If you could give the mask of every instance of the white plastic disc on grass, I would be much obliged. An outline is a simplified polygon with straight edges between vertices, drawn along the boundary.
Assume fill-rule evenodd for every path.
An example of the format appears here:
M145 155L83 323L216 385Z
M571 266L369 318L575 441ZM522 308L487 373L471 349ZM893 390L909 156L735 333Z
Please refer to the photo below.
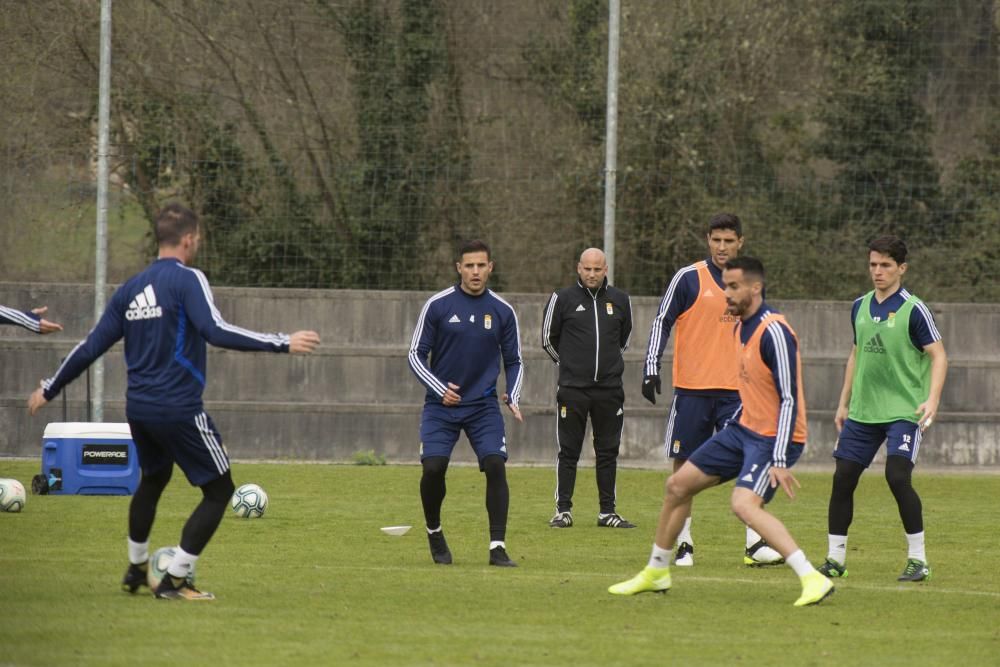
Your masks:
M407 525L401 526L392 526L382 527L381 530L384 534L395 536L401 536L406 534L411 528L411 526Z

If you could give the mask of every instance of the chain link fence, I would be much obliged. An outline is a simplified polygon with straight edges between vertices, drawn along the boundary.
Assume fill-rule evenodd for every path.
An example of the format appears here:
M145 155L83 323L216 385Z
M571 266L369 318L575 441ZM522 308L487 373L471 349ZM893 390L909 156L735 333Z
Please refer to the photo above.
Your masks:
M481 237L494 247L495 288L540 293L570 281L579 251L602 241L607 5L599 0L217 0L150 0L114 3L112 62L112 184L109 280L121 280L154 256L149 220L162 204L179 199L202 214L205 240L199 263L216 285L427 290L453 280L453 251L460 238ZM1000 72L997 0L712 0L684 2L622 1L619 111L616 283L634 294L659 294L672 271L704 255L704 224L715 211L735 211L746 223L747 252L762 256L771 274L769 292L779 298L851 298L867 287L865 241L884 230L901 234L912 248L908 286L929 300L1000 300ZM89 281L93 271L98 39L98 2L37 1L0 3L0 244L0 274L6 280Z

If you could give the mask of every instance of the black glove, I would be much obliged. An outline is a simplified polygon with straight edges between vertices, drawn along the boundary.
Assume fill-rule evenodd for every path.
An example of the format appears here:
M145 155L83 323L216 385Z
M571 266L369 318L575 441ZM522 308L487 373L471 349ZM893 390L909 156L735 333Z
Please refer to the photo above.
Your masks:
M659 375L646 375L641 386L641 391L646 400L655 405L656 403L656 394L661 393L661 380Z

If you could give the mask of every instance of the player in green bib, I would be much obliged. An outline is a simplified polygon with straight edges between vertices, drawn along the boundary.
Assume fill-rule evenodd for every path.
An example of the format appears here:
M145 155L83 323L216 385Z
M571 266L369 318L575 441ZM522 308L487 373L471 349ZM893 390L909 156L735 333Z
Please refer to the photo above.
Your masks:
M880 236L869 243L869 270L875 289L855 301L852 310L854 345L847 361L844 382L835 419L839 437L834 453L836 464L828 513L829 549L826 561L818 570L830 578L847 577L846 550L848 529L853 519L853 495L863 471L869 466L884 441L887 449L885 477L896 501L908 543L907 563L898 580L912 582L928 580L932 574L925 551L921 500L912 485L912 473L924 433L936 416L947 369L946 353L929 307L900 285L907 268L905 243L895 235Z

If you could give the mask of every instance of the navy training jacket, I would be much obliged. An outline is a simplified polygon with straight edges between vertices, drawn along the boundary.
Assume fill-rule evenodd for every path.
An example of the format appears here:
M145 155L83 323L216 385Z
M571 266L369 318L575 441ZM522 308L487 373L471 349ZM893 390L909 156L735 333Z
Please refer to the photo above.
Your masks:
M469 295L456 285L433 295L422 308L412 339L409 354L409 365L419 380L427 389L425 403L440 403L449 383L458 384L463 406L496 399L501 357L505 368L506 385L510 403L518 406L522 384L522 366L520 337L516 315L511 305L488 289L478 296Z
M123 284L113 295L97 325L66 357L54 376L42 382L45 398L50 401L67 385L116 342L123 338L128 376L126 414L128 418L143 421L182 421L199 414L203 409L202 396L206 380L206 342L218 347L247 351L289 352L289 336L281 333L263 334L237 327L225 322L215 305L210 287L203 273L172 257L157 260Z

